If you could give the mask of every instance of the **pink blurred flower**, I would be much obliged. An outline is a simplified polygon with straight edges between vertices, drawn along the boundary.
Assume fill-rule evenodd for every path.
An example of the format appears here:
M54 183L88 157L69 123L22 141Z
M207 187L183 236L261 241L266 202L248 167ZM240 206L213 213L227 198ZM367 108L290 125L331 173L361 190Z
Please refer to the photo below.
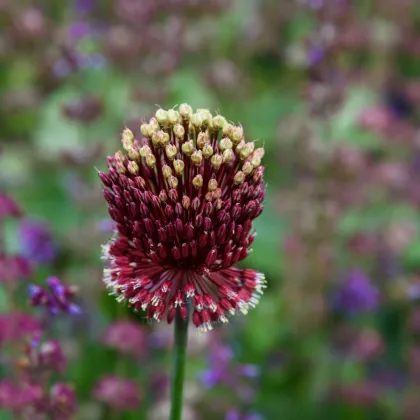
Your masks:
M114 376L104 376L97 384L94 390L94 395L96 399L110 406L114 409L119 411L134 410L140 405L140 390L138 384L133 380L125 379Z
M145 333L139 325L129 320L124 320L120 321L116 321L109 326L105 332L103 339L104 344L119 351L124 354L132 356L140 356L144 355L147 349L147 338Z

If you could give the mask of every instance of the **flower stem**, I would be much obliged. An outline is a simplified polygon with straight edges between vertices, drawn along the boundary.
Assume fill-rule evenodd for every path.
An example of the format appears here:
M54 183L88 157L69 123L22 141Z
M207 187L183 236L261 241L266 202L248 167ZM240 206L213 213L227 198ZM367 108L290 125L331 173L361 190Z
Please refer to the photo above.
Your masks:
M183 392L183 388L185 372L185 364L187 343L188 331L188 318L183 320L178 309L175 320L174 340L172 366L171 393L171 403L170 420L182 420Z

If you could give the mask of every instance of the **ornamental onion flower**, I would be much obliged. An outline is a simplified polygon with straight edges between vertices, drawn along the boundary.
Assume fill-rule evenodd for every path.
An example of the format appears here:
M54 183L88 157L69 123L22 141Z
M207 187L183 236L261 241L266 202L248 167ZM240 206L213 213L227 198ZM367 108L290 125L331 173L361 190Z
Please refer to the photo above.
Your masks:
M195 113L189 105L183 103L178 109L158 110L149 122L141 125L141 138L137 140L129 128L122 132L122 149L108 159L108 173L99 172L110 215L117 225L115 236L103 247L103 257L108 265L104 272L104 283L119 301L125 301L136 310L145 310L147 318L172 322L178 308L183 319L187 319L187 301L192 306L192 322L203 331L211 330L215 322L228 322L228 316L240 311L244 314L257 303L265 285L264 275L251 269L240 269L231 267L249 254L255 235L252 231L252 221L262 213L265 194L263 178L264 168L260 165L265 149L256 147L255 142L246 142L242 127L231 125L222 115L213 115L206 109L197 109Z

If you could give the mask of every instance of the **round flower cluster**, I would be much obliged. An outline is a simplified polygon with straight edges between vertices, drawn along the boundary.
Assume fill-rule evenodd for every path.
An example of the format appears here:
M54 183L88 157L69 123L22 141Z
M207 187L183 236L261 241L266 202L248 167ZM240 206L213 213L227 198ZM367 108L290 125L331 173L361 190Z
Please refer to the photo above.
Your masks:
M142 138L138 141L130 130L125 129L122 134L123 150L108 158L108 173L99 172L104 188L104 196L109 205L109 214L116 223L116 235L103 248L103 258L109 263L104 272L104 282L119 301L125 300L137 310L145 310L148 318L159 320L166 316L169 323L173 320L178 307L182 317L187 318L187 303L191 302L193 323L203 331L211 329L214 322L227 322L227 316L239 311L245 313L256 304L265 285L264 275L250 269L238 269L231 266L247 257L255 235L252 231L252 221L262 213L265 190L261 162L264 152L264 148L256 148L254 142L245 142L243 127L230 124L220 115L213 116L207 109L198 109L195 113L189 105L183 103L178 109L159 110L149 122L141 125Z

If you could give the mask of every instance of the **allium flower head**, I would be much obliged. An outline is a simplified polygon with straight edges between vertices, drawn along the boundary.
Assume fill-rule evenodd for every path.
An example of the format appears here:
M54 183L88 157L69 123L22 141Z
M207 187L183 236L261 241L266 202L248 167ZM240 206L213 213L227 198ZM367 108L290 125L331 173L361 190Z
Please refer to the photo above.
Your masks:
M116 235L103 248L103 257L109 265L104 272L104 282L119 301L127 300L133 308L146 310L147 318L159 320L165 317L171 323L178 307L183 318L187 316L186 302L191 301L193 323L203 331L211 329L214 322L227 322L227 316L239 310L244 313L256 305L265 285L264 275L253 270L232 268L234 264L244 259L248 254L255 235L251 232L253 219L262 214L265 191L261 161L264 154L264 148L256 148L254 142L246 142L242 127L229 124L221 115L213 116L208 110L199 109L194 113L190 105L182 104L177 111L159 109L150 121L141 125L141 140L135 139L133 133L127 129L122 132L123 150L108 158L108 173L98 173L105 187L104 195L109 205L109 213L117 225Z

